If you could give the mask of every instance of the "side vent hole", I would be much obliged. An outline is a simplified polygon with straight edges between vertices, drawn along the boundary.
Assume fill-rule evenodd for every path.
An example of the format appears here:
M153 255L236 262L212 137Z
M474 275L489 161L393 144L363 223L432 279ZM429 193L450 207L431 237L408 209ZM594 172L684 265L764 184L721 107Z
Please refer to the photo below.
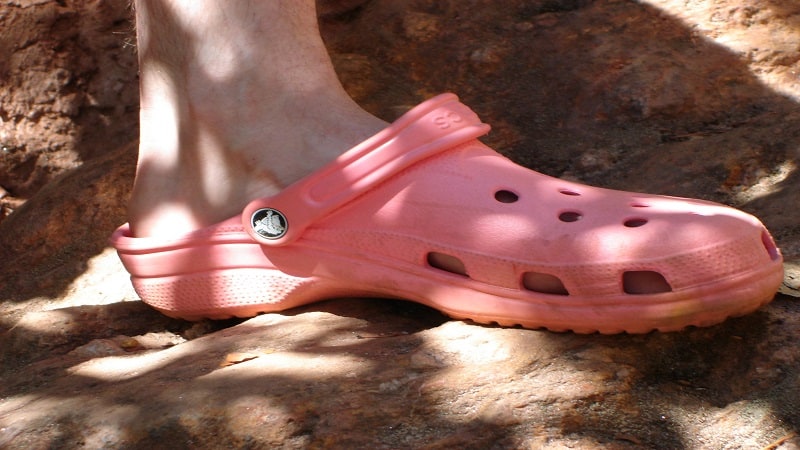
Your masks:
M563 222L568 222L566 223L575 222L581 220L583 216L582 213L575 211L569 211L559 214L559 220Z
M640 227L648 223L648 220L643 218L633 218L625 221L624 224L625 227L634 228Z
M523 274L522 283L525 289L536 292L557 295L569 295L569 293L559 278L550 274L534 272L527 272Z
M515 193L511 191L507 190L498 190L494 196L496 200L502 203L514 203L519 200L519 196Z
M654 294L671 292L672 288L662 274L654 271L628 271L623 274L623 289L626 294Z
M427 261L430 266L444 271L463 276L468 276L465 265L463 263L460 259L454 256L437 252L430 252L427 256Z
M571 196L578 196L582 195L580 193L570 189L561 188L563 189L559 189L559 192L564 195Z
M650 207L650 205L646 203L640 202L634 202L630 204L631 207L636 208L646 208Z
M780 252L777 247L774 241L766 230L763 230L761 236L762 242L770 257L773 261L777 260L781 257Z

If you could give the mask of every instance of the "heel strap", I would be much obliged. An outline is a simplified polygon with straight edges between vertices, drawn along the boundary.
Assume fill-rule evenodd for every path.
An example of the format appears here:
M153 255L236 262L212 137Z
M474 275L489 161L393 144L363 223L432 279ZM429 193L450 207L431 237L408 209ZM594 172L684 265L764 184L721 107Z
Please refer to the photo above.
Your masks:
M489 125L482 123L476 114L453 94L442 94L427 101L412 109L387 128L343 154L334 161L316 172L289 186L275 196L254 200L243 210L242 219L246 231L256 240L265 245L278 246L289 244L299 238L305 230L315 222L403 170L422 160L488 133Z

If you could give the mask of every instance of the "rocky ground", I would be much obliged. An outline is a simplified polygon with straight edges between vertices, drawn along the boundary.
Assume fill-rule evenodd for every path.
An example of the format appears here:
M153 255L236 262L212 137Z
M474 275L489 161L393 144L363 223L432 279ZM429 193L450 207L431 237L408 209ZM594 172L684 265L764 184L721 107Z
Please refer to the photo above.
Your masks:
M772 303L754 314L713 327L666 334L603 336L488 327L448 320L434 311L410 303L344 298L249 320L191 323L164 318L139 302L106 238L123 221L136 157L137 115L136 59L127 0L0 0L0 431L0 448L650 448L792 449L800 447L800 305L797 301L800 253L800 79L800 5L780 0L600 0L469 1L397 0L332 0L319 3L323 33L348 91L365 107L389 121L431 94L454 90L494 128L486 141L519 162L548 174L616 188L704 198L731 204L760 216L772 231L787 260L785 285Z

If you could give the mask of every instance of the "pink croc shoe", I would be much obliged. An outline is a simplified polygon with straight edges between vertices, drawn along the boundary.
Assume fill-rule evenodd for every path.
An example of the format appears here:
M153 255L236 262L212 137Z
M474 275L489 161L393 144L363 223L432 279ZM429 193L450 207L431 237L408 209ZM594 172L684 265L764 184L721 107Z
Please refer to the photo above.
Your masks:
M750 313L771 300L782 280L782 258L767 230L756 218L734 209L709 202L608 190L563 181L520 167L476 140L490 129L452 94L443 94L419 105L386 129L346 153L322 169L292 185L274 197L254 200L239 217L171 239L135 238L124 225L111 238L142 300L169 316L187 319L241 317L283 310L327 298L347 296L399 298L420 302L455 318L511 326L606 333L664 331L715 324L729 317Z

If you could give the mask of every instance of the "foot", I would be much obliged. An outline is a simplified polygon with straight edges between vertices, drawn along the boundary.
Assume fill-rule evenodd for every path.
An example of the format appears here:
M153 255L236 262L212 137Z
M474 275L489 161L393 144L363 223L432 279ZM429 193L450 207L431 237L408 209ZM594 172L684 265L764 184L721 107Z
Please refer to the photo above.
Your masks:
M317 29L314 0L254 2L226 2L218 0L137 0L135 4L140 68L140 141L139 164L130 205L129 222L134 235L142 237L167 237L209 225L236 214L252 199L273 194L332 160L341 153L387 125L358 107L343 90Z
M134 237L124 225L111 238L142 300L166 314L187 319L241 317L283 310L331 297L354 296L402 298L426 304L454 318L504 325L604 333L666 331L718 323L726 318L752 312L771 299L783 278L782 258L765 228L755 217L722 205L693 200L600 189L560 180L520 167L476 140L489 129L453 95L442 95L421 104L373 137L349 150L336 161L270 197L253 199L240 214L197 232L189 230L173 240Z
M273 194L336 158L341 153L384 128L387 124L356 106L347 96L308 95L290 100L267 99L256 106L250 117L238 117L229 109L210 106L203 113L200 104L185 108L188 117L180 119L184 124L179 139L170 139L172 106L164 104L143 108L139 162L130 205L129 219L134 235L141 237L170 237L207 226L239 213L250 200ZM209 100L211 104L225 104Z

